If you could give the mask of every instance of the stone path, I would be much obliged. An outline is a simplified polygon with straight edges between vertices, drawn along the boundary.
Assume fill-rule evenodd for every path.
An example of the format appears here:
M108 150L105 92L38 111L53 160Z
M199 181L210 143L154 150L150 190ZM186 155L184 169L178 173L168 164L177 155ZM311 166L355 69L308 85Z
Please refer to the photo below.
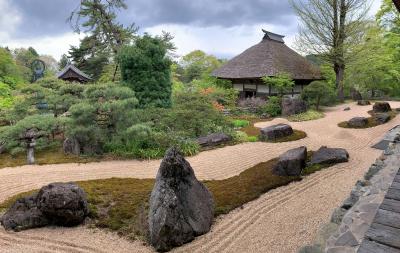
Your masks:
M358 251L358 253L368 253L372 252L377 253L400 253L400 170L399 170L381 205L377 211L376 215L369 229L366 233L365 238Z
M302 140L286 143L248 143L205 152L188 159L192 165L198 178L203 179L222 179L231 177L261 162L269 160L290 149L305 145L310 150L316 150L322 145L347 149L350 154L350 161L313 174L300 182L296 182L269 192L258 199L218 219L210 232L191 243L172 252L243 252L290 253L311 242L317 232L320 225L327 222L333 209L340 204L350 191L357 180L361 178L370 165L382 152L370 147L381 139L386 132L400 123L400 116L384 125L368 129L340 129L337 124L356 116L368 116L367 112L372 109L372 106L361 107L351 104L329 108L325 118L308 122L290 123L294 128L305 131L309 136ZM83 164L67 164L44 166L25 166L17 168L0 169L0 202L18 193L38 188L51 182L60 181L75 181L118 177L151 178L155 177L160 161L119 161ZM108 232L80 227L78 228L46 228L26 231L19 233L9 233L0 228L0 252L145 252L153 252L153 250L138 241L132 242ZM256 125L260 127L278 123L288 123L283 119L277 119ZM400 102L394 102L390 104L394 108L400 107ZM342 111L347 106L351 107L351 111Z

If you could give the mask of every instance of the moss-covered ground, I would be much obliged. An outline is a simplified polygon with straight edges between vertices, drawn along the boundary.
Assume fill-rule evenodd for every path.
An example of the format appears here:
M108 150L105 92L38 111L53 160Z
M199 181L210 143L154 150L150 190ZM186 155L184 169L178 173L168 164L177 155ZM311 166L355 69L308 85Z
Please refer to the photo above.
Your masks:
M138 179L128 178L124 179L112 178L113 179L83 181L77 183L87 192L90 209L90 216L92 219L92 225L101 228L105 228L132 239L139 238L143 239L147 237L147 223L148 203L150 194L155 182L155 179ZM224 180L203 181L207 188L212 192L215 202L215 216L228 213L233 210L257 198L270 190L290 183L291 182L301 180L301 177L283 177L272 174L273 167L277 159L266 161L244 171L238 175ZM13 202L20 197L29 195L36 191L20 194L9 199L0 205L0 211L10 207ZM330 166L313 166L306 168L303 172L303 176L305 176ZM312 152L309 152L309 159L310 159Z

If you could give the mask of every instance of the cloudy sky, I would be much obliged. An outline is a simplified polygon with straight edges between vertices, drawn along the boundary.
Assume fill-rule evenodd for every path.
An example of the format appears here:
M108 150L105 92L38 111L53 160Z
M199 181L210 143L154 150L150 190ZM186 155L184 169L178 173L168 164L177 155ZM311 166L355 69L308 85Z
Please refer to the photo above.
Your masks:
M163 31L169 32L175 37L174 41L178 49L176 54L183 55L195 49L200 49L212 54L227 58L231 57L241 52L250 46L260 41L262 37L261 28L285 35L287 44L292 45L298 28L298 21L287 0L126 0L129 7L118 14L119 20L125 24L136 23L140 28L140 33L147 32L154 34L159 34ZM74 34L66 20L72 10L78 6L79 0L0 0L0 46L7 46L11 48L32 46L41 54L50 54L57 59L69 50L70 45L78 45L81 35ZM375 14L379 6L381 0L373 0L371 15Z

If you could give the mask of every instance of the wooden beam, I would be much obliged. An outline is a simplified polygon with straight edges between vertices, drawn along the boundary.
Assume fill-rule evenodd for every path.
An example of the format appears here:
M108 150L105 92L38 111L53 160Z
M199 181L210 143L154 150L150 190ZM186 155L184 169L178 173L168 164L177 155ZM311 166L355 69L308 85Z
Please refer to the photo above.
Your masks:
M400 0L393 0L393 2L397 8L400 13Z

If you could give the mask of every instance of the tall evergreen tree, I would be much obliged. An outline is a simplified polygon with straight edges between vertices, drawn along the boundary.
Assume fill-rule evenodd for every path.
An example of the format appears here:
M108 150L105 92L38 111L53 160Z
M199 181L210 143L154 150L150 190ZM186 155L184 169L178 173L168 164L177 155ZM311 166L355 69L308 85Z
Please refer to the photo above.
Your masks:
M136 45L123 47L118 57L121 68L122 79L126 84L128 86L134 90L137 98L138 98L140 107L171 107L171 101L172 84L171 75L171 61L167 56L168 51L172 46L169 35L164 35L164 37L152 37L146 33L142 38L136 39L135 44Z
M133 24L127 27L119 23L116 19L116 11L120 9L126 9L127 7L124 0L81 0L78 8L72 12L69 18L69 21L75 32L80 33L82 30L91 34L83 40L80 48L71 48L71 56L74 60L82 56L82 61L89 59L85 57L89 46L95 45L100 48L97 52L91 52L92 54L89 58L97 58L95 59L91 59L92 63L86 63L89 64L95 64L104 63L104 57L112 59L112 57L117 55L120 49L123 45L127 44L132 40L137 29ZM118 64L115 64L114 77L116 76L118 69ZM79 61L78 65L83 63ZM106 51L101 50L106 48ZM100 73L103 72L101 68Z

